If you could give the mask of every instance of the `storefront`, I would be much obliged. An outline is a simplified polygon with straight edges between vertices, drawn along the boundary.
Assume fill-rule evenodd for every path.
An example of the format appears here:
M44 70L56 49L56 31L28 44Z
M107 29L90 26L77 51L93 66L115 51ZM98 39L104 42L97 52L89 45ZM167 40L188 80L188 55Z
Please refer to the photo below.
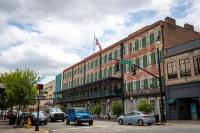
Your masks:
M172 120L195 120L200 119L200 82L191 82L193 83L180 84L178 85L168 86L166 90L167 106L167 119Z

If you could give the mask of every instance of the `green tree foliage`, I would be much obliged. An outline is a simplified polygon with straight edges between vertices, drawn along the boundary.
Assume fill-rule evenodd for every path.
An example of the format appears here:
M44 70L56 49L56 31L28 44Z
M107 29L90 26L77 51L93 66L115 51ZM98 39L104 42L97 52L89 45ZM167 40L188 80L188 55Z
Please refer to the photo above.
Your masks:
M100 103L96 103L98 104L95 104L92 110L92 113L98 115L101 113L101 107Z
M118 101L113 101L112 104L112 108L113 114L118 116L122 114L123 109L122 108L122 103Z
M151 113L153 109L149 102L147 100L143 100L137 104L137 108L138 110L143 112L146 113Z
M0 75L0 82L4 84L6 86L5 90L7 101L11 107L15 105L24 106L24 107L26 106L34 103L34 98L37 94L37 90L36 87L37 83L40 79L40 78L37 73L28 69L22 70L17 69L17 70L8 73L4 73Z

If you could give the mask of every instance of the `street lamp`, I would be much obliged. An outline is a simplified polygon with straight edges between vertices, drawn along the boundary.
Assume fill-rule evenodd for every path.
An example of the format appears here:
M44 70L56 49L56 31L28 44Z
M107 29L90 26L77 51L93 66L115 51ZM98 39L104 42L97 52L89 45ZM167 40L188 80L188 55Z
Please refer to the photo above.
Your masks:
M37 119L35 127L35 131L39 131L39 112L40 108L39 110L40 106L40 100L38 97L37 101L38 100L37 113ZM39 84L38 83L37 88L39 92L39 97L41 92L41 91L43 88L43 84Z
M156 47L157 53L157 59L159 74L159 79L158 77L159 82L160 94L161 103L160 107L161 113L161 123L166 122L164 112L164 106L163 91L162 81L161 74L160 60L159 45L160 41L157 41L157 49Z
M108 111L107 116L108 114L108 120L110 120L110 99L107 99L107 107Z

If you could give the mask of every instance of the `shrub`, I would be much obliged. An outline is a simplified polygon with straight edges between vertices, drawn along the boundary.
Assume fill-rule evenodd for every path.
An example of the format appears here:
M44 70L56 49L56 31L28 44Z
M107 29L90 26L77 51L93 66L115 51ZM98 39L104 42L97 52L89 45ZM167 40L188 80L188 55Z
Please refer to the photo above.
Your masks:
M138 110L143 112L146 113L151 113L153 109L149 102L147 100L143 100L137 104L137 108Z
M112 108L113 114L118 116L122 114L123 109L122 108L122 103L118 101L113 101L112 104Z
M100 103L96 103L98 104L94 105L93 110L92 108L92 113L98 115L101 113L101 107Z

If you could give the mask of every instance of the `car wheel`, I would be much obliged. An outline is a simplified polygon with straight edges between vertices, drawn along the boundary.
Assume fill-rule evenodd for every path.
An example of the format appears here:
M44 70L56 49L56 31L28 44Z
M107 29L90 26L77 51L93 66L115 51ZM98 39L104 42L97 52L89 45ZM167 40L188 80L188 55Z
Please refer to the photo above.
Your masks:
M118 120L119 125L123 125L123 120L121 119Z
M77 119L76 118L75 125L79 126L77 125L80 125L80 121Z
M149 126L150 126L153 124L151 123L146 124Z
M89 121L89 125L93 125L93 121Z
M62 122L64 122L64 119L62 119Z
M70 124L70 122L67 118L66 121L66 125Z
M137 123L139 126L143 126L144 122L143 124L143 120L140 119L140 121L139 119Z
M45 125L47 125L47 122L45 122Z

